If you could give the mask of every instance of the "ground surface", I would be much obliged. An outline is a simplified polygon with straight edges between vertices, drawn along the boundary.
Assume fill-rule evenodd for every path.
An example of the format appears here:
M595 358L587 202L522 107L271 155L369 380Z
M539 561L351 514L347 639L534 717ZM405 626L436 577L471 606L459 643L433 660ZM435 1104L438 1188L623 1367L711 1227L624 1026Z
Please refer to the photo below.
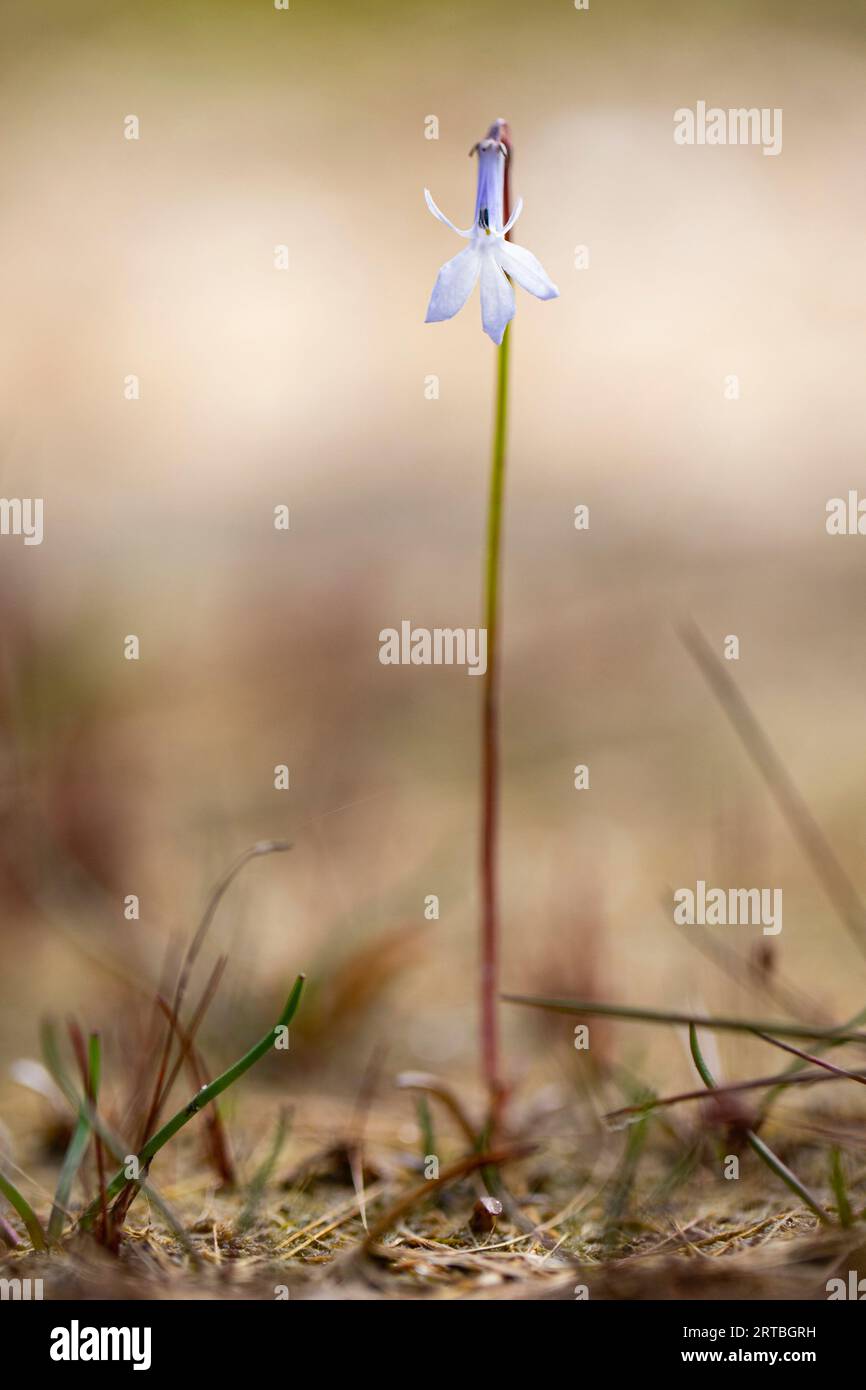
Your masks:
M389 1111L371 1111L363 1143L365 1228L341 1135L351 1133L352 1113L321 1102L317 1120L310 1103L259 1192L255 1184L271 1142L272 1103L259 1096L243 1110L248 1147L242 1184L234 1191L219 1190L191 1133L151 1176L190 1237L192 1259L143 1196L133 1206L117 1256L107 1254L89 1238L73 1232L50 1259L22 1251L7 1256L2 1273L44 1278L46 1298L405 1298L824 1299L828 1279L866 1266L862 1227L841 1228L835 1218L823 1151L809 1141L784 1147L785 1158L822 1199L835 1223L824 1226L746 1153L737 1182L721 1181L712 1136L700 1133L699 1111L680 1132L651 1125L639 1153L628 1142L635 1129L573 1138L561 1112L534 1127L535 1152L503 1166L505 1211L490 1234L473 1234L469 1224L476 1199L484 1190L477 1175L466 1176L427 1195L419 1146L407 1146L413 1126ZM33 1150L33 1176L49 1191L55 1169ZM443 1169L467 1151L455 1135L442 1138ZM856 1213L862 1193L864 1174L849 1173L848 1194ZM416 1200L397 1207L416 1188Z

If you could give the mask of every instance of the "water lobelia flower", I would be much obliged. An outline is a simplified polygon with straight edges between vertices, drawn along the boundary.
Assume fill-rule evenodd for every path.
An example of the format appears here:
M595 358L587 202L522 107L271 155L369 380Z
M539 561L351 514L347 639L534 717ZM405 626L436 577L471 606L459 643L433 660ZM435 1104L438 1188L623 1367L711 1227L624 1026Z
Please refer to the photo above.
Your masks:
M441 267L430 298L425 322L437 322L452 318L463 306L480 278L482 326L495 344L501 344L506 327L516 312L512 281L542 300L556 298L559 292L533 254L505 239L521 213L523 204L520 198L507 221L507 168L510 155L506 122L500 119L494 123L487 135L470 153L478 154L478 181L474 223L468 230L460 230L440 210L426 188L425 199L432 214L471 244Z

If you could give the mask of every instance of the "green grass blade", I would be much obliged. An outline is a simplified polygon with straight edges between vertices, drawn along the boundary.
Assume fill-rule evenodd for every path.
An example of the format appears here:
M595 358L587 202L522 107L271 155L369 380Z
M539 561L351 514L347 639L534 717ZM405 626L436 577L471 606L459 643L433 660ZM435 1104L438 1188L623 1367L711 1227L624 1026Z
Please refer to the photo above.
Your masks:
M139 1171L143 1174L157 1152L202 1109L230 1086L268 1052L273 1045L276 1029L288 1025L296 1012L304 984L304 975L299 975L281 1015L274 1027L237 1062L203 1088L154 1135L148 1140L137 1155ZM107 1186L106 1199L111 1201L132 1181L122 1167ZM81 1219L83 1227L90 1226L100 1212L98 1198L87 1209Z
M753 1131L749 1130L746 1134L747 1141L752 1149L762 1160L814 1213L823 1222L828 1222L829 1218L816 1199L797 1177ZM697 1069L706 1086L711 1090L716 1089L716 1083L706 1064L699 1047L695 1023L689 1023L689 1041L691 1053Z
M836 1199L837 1211L841 1226L845 1228L851 1227L855 1219L847 1193L839 1148L835 1145L830 1152L830 1183Z
M694 1025L713 1031L732 1031L742 1033L764 1032L790 1038L810 1040L819 1039L831 1046L845 1042L866 1043L866 1032L850 1031L850 1025L835 1029L824 1029L786 1022L771 1022L722 1016L702 1017L689 1013L599 1003L595 1001L584 1001L509 994L502 994L504 1001L577 1016L594 1016L615 1018L620 1020L668 1025Z
M609 1227L607 1234L608 1239L614 1236L620 1225L627 1210L637 1175L638 1167L645 1148L649 1130L649 1115L645 1114L637 1123L629 1127L623 1156L612 1181L606 1207L606 1216Z
M70 1196L74 1179L86 1152L92 1130L86 1107L82 1107L65 1155L58 1181L47 1232L49 1243L56 1243L61 1236L65 1217L68 1213ZM101 1044L98 1034L90 1034L88 1056L89 1089L94 1108L98 1100L101 1071Z
M797 1177L757 1135L749 1131L746 1137L753 1150L766 1164L816 1215L824 1223L830 1222L827 1214L815 1198Z
M423 1160L436 1153L436 1144L433 1120L429 1103L425 1094L417 1097L416 1110L421 1139L421 1154Z
M273 1139L267 1155L250 1182L245 1203L236 1225L237 1234L243 1234L253 1225L266 1187L271 1177L291 1128L292 1115L290 1111L284 1110L279 1115Z
M701 1052L698 1040L695 1024L689 1024L689 1042L691 1054L697 1070L707 1089L715 1089L717 1083L710 1072Z
M770 1091L764 1099L761 1110L762 1119L766 1117L772 1104L784 1090L784 1085L780 1080L780 1084ZM866 1008L859 1011L841 1027L845 1031L857 1028L866 1021ZM818 1056L838 1045L838 1039L832 1039L813 1047L814 1054ZM794 1075L805 1067L807 1063L800 1061L796 1061L786 1070L785 1077Z
M63 1067L55 1030L49 1020L42 1025L42 1044L46 1067L55 1080L76 1113L82 1110L86 1113L91 1127L104 1143L107 1151L115 1160L122 1161L131 1146L110 1127L85 1096L79 1095ZM152 1184L143 1177L139 1181L139 1185L193 1260L199 1259L195 1249L186 1232L169 1205ZM94 1204L97 1216L101 1208L101 1199L97 1198Z
M47 1247L44 1231L33 1209L14 1185L4 1174L0 1171L0 1192L16 1211L24 1223L32 1242L34 1249L41 1251L45 1251Z

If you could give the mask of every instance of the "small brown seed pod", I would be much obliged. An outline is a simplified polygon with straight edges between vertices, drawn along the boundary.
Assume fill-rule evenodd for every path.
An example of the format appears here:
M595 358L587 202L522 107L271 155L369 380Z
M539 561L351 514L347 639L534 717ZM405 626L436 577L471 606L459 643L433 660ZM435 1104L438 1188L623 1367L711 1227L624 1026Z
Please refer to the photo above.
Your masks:
M477 1199L470 1220L470 1228L476 1235L484 1235L492 1233L495 1229L497 1217L502 1214L502 1204L498 1199L488 1196Z

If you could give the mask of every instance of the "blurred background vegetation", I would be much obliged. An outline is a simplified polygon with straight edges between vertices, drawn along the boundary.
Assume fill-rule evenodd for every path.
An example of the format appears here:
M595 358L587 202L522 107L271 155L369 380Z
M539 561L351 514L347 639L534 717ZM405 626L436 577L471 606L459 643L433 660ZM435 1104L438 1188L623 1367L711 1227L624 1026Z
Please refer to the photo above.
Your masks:
M857 3L616 4L364 3L105 3L4 3L2 25L3 218L0 233L2 495L45 497L44 545L0 540L0 1059L34 1048L39 1014L74 1009L119 1039L141 987L157 982L170 946L194 927L210 884L257 838L288 837L292 853L252 864L222 907L211 947L232 957L204 1041L223 1063L275 1013L297 969L312 979L293 1055L293 1084L352 1095L376 1044L388 1041L388 1064L471 1076L474 1069L478 684L459 671L380 667L377 632L406 618L426 626L478 624L494 355L474 304L447 326L422 323L436 268L458 248L423 205L425 185L460 226L472 211L473 171L465 153L497 115L512 121L515 190L526 198L520 234L561 287L555 305L518 295L504 585L503 981L507 988L732 1011L754 1001L675 931L659 900L672 885L782 886L785 918L773 965L838 1018L863 1003L859 959L673 630L690 613L719 652L726 633L741 638L735 675L855 880L866 890L862 725L866 684L863 540L825 535L825 504L863 479L864 30ZM697 102L783 108L784 152L675 147L672 111ZM506 1010L511 1073L569 1080L578 1064L568 1018L551 1023ZM597 1038L664 1090L692 1074L680 1041L608 1026ZM718 934L747 960L764 941L745 927ZM719 1045L734 1076L751 1053L735 1038ZM572 767L590 764L591 790L573 791ZM291 531L273 530L276 504L291 506ZM274 765L291 767L290 791L273 790ZM127 633L140 636L141 661L122 659ZM572 528L577 503L591 507L590 531ZM140 895L140 921L124 920L123 898ZM140 376L141 400L124 400L126 374ZM141 140L122 138L127 114L139 115ZM274 270L274 245L289 246L289 271ZM424 896L436 893L441 917L424 921ZM742 383L738 402L722 394L729 373ZM426 116L438 116L439 140L424 139ZM439 400L424 399L428 375L439 376Z

